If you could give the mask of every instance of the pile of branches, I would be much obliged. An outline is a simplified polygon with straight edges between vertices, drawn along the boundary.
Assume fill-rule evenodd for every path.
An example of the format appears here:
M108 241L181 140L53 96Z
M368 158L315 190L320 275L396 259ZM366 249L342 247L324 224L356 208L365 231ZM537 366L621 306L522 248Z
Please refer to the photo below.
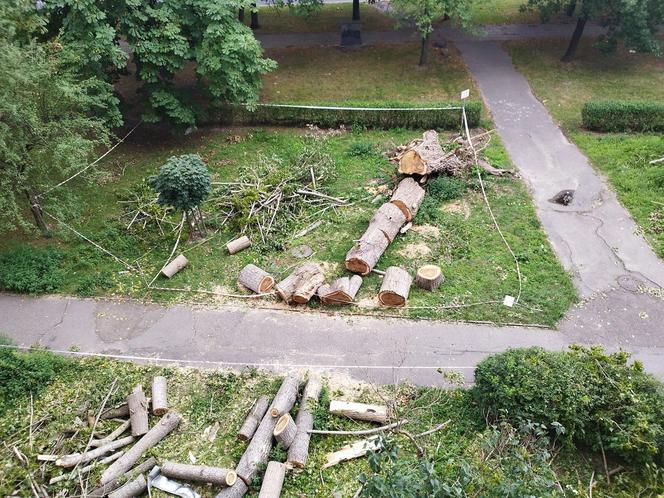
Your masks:
M258 235L264 244L273 240L281 234L285 234L294 222L304 217L317 218L328 210L347 205L347 200L334 197L326 193L324 185L334 177L333 162L331 158L324 150L324 141L311 138L306 138L302 149L293 159L289 160L274 156L258 158L255 164L241 168L236 182L214 182L215 190L211 202L215 204L224 219L236 231L247 234Z
M144 229L152 227L156 227L163 236L165 233L165 228L169 228L168 232L179 229L179 223L175 223L172 219L172 215L174 211L172 207L157 203L158 195L144 180L140 184L120 197L118 202L122 207L122 212L119 217L121 224L125 226L127 230L139 228Z

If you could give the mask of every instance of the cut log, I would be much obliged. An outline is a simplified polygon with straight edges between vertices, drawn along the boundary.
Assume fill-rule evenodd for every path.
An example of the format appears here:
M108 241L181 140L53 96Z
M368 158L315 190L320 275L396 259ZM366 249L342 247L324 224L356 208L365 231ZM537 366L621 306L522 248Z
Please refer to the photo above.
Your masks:
M216 467L192 465L166 461L161 467L161 473L167 477L189 481L210 483L227 487L233 485L237 479L237 474L232 470Z
M245 482L241 479L237 479L234 485L230 487L223 488L216 496L216 498L241 498L247 493L249 488Z
M412 278L408 272L398 267L393 266L386 269L385 274L378 296L380 302L385 306L400 307L406 304L412 282Z
M300 378L290 374L283 382L270 407L261 422L235 469L238 476L245 484L250 485L259 468L267 463L268 457L273 445L273 431L279 417L285 413L289 413L295 403ZM229 494L225 496L235 496Z
M130 420L126 420L111 433L107 436L101 439L92 440L90 443L90 447L100 447L105 445L115 440L122 434L130 427Z
M430 291L437 289L444 280L444 277L440 268L435 265L425 265L417 270L415 282L418 287Z
M388 241L388 243L392 243L402 227L406 222L406 216L398 206L391 202L383 204L376 212L370 222L369 227L381 230Z
M127 483L118 489L108 495L108 498L130 498L134 497L139 496L144 493L147 489L147 482L143 474L141 474L135 479Z
M429 130L424 132L422 140L417 142L403 153L399 159L399 165L398 169L399 173L409 175L415 174L422 175L429 175L439 173L446 170L446 165L445 161L446 155L441 146L437 132L433 130Z
M249 441L254 434L261 420L267 411L270 403L268 396L263 395L256 400L248 412L244 422L237 434L237 438L242 441Z
M129 418L129 408L126 402L123 403L113 408L106 409L101 415L99 420L118 418Z
M252 244L250 239L246 236L242 236L238 238L227 243L226 247L230 255L233 255L251 246Z
M287 462L295 467L303 468L306 464L308 457L310 440L311 436L309 431L313 429L313 410L317 407L322 387L320 381L316 378L310 378L305 387L296 420L297 432L288 452Z
M366 421L384 424L389 420L389 412L387 407L383 405L377 405L342 401L338 400L330 400L329 412L335 415L344 416L351 419L356 420Z
M269 461L266 471L264 475L258 498L278 498L281 496L281 492L286 471L286 466L282 463L275 461Z
M392 196L390 202L396 205L403 213L407 221L411 221L416 215L423 200L425 195L425 191L416 181L409 177L400 181Z
M326 455L326 462L320 469L325 469L335 465L341 462L365 456L367 452L379 450L381 449L381 445L379 436L374 436L343 447L339 450Z
M162 274L168 278L170 278L188 265L188 259L183 255L181 254L172 261L165 266L161 271Z
M152 414L159 416L163 416L168 411L167 390L167 379L162 376L154 376L152 383Z
M173 430L177 427L181 419L180 415L171 410L130 449L118 460L105 470L101 477L101 483L104 484L109 482L126 472L136 463L143 453L157 444Z
M306 296L311 292L310 298L324 281L324 275L321 268L318 264L309 262L299 267L283 280L276 285L275 289L279 297L287 303L296 302L308 302Z
M283 448L287 450L291 445L297 432L297 426L288 412L280 417L274 429L273 434L277 442L280 443Z
M148 403L141 385L137 385L132 392L127 398L127 402L129 409L129 413L131 425L131 432L132 436L141 436L147 433L149 428L148 421Z
M238 282L247 288L259 294L267 292L274 286L275 282L274 278L262 269L252 264L247 264L241 271L238 277Z
M331 305L349 304L353 302L358 291L362 284L363 279L358 275L354 275L351 277L343 277L336 280L331 284L319 287L318 294L320 300L322 304Z
M138 465L130 471L112 480L88 493L89 497L99 498L107 495L119 487L124 483L132 480L140 474L146 473L154 467L157 463L155 457L151 457L144 462Z
M345 264L346 268L350 271L364 276L368 275L375 266L383 253L387 248L389 243L381 230L369 228L362 237L346 255Z
M84 453L77 453L64 456L55 461L55 465L67 468L73 467L79 464L83 464L95 459L119 448L121 448L130 444L136 439L130 435L126 437L109 443L96 449L87 451Z

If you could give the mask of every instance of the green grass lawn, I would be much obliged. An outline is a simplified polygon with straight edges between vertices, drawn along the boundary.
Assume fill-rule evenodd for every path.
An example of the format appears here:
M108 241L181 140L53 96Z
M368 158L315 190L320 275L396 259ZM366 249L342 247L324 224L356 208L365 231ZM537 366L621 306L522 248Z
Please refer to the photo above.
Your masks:
M308 17L299 16L290 12L288 8L281 9L270 6L260 8L258 14L260 27L255 34L270 33L304 33L327 32L340 32L342 23L352 22L352 3L344 3L342 4L331 4L323 5L320 11ZM372 5L360 3L360 15L363 31L386 31L395 28L396 21L391 17L382 13ZM245 12L245 24L250 25L250 14Z
M234 468L247 446L234 437L254 399L263 394L273 396L281 382L279 378L254 370L235 373L226 371L169 368L100 359L62 360L42 352L21 355L18 361L12 352L0 350L3 370L30 365L34 371L17 373L2 389L12 402L0 406L0 437L5 444L0 446L0 495L5 496L31 496L30 476L36 484L44 484L52 497L61 490L69 496L81 496L81 485L93 490L105 466L99 465L81 478L48 485L50 478L63 474L62 468L35 460L37 454L63 455L83 450L92 432L84 411L98 412L114 380L116 387L105 406L112 407L121 403L136 384L142 384L148 395L152 376L163 375L168 379L169 406L183 417L179 427L142 457L154 456L159 463L170 460L189 464L194 457L197 464ZM418 388L405 384L382 387L356 383L346 379L333 376L324 378L324 390L319 407L314 411L315 428L331 430L354 430L370 428L372 424L357 422L327 414L329 398L392 405L395 419L408 418L407 430L416 435L449 420L447 428L417 440L431 462L436 475L461 496L537 496L550 485L551 496L571 496L588 497L588 483L593 480L592 497L628 498L636 495L654 498L661 489L661 478L652 471L649 480L641 475L637 467L624 462L622 471L607 484L600 458L558 447L551 453L547 444L535 451L537 439L502 426L498 429L488 426L471 393L459 388ZM369 458L361 458L321 471L327 453L362 438L352 436L313 436L311 440L309 460L305 469L288 471L282 497L328 497L337 492L342 496L351 496L358 490L360 473L370 474ZM404 435L391 434L388 445L399 448L399 462L416 469L418 461L414 447ZM101 420L96 427L96 436L105 436L119 426L119 420ZM213 497L219 489L205 485L189 483L202 497ZM287 453L277 446L269 455L270 460L284 461ZM260 473L247 497L257 497L261 477ZM567 493L556 493L551 480L558 481ZM27 468L18 460L14 449L27 457ZM151 496L162 498L170 496L153 488ZM212 441L208 436L216 424L218 431ZM609 459L609 469L619 464ZM382 475L392 475L389 465ZM77 411L82 409L77 426ZM63 432L74 427L76 432ZM506 495L506 488L515 492Z
M525 186L517 179L486 177L488 195L497 217L521 264L524 280L523 305L511 309L497 303L450 310L437 309L442 305L502 301L504 294L517 295L517 279L513 261L493 227L478 189L477 179L472 175L462 180L458 198L445 202L427 201L415 220L415 228L396 239L383 256L378 266L401 265L412 273L421 265L433 262L442 266L447 281L438 292L431 293L413 288L409 303L415 310L374 310L381 279L374 273L366 278L358 298L364 308L349 308L346 312L400 313L404 316L546 324L552 325L561 318L575 297L571 281L557 261L538 222ZM266 245L261 243L235 256L227 256L224 243L237 235L227 224L210 240L201 246L183 246L191 265L169 281L159 277L154 285L237 293L236 275L244 265L252 261L281 279L300 263L289 251L294 245L309 244L315 252L312 259L324 265L328 279L342 275L345 254L364 231L376 208L389 198L390 190L396 183L395 167L385 159L386 151L419 135L413 131L351 131L328 139L323 148L335 165L322 189L330 195L347 199L354 205L316 214L313 209L301 213L288 224L287 231ZM163 226L163 236L156 226L126 228L131 218L120 201L146 177L154 173L169 155L197 152L207 161L215 181L235 181L238 168L254 165L259 158L277 156L287 161L297 156L304 146L301 129L241 129L219 131L176 140L169 137L124 144L98 170L91 185L76 185L80 201L66 220L73 226L127 262L138 262L149 281L169 256L176 237L171 225ZM65 254L62 262L66 276L58 290L68 294L128 296L172 302L179 301L219 302L202 294L149 291L137 274L124 271L120 265L61 227L52 240L13 237L4 239L3 250L21 244L57 246ZM508 167L510 162L496 138L486 153L494 167ZM294 242L290 236L320 218L324 225ZM212 227L221 217L213 201L202 206ZM251 304L258 306L280 305L269 298ZM47 211L57 209L56 205L46 205ZM253 233L254 240L260 242L259 233Z
M475 88L471 78L456 49L452 46L448 57L442 57L437 50L431 50L429 65L424 68L418 67L419 49L417 44L373 46L351 51L330 47L293 48L267 51L267 55L278 62L278 69L264 76L263 101L270 102L311 103L321 104L325 103L362 102L378 103L384 101L430 103L456 101L461 90L468 88Z
M631 54L623 50L615 54L603 54L593 47L590 41L584 42L575 61L566 65L558 60L565 50L565 42L539 41L531 40L527 42L508 42L507 47L517 68L527 77L536 95L547 107L569 136L588 156L596 168L606 175L621 201L628 209L659 256L664 258L664 169L661 164L651 166L648 161L664 156L664 137L656 134L604 134L588 133L581 129L581 108L587 100L643 100L664 101L664 59L644 54Z

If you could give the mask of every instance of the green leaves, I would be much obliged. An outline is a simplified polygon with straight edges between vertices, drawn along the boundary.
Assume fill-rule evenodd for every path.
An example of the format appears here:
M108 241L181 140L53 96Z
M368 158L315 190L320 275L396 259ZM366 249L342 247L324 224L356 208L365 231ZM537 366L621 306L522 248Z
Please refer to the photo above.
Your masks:
M160 169L158 175L150 177L148 181L149 185L159 193L158 202L185 211L189 211L199 206L202 201L211 193L211 181L209 172L206 166L198 155L191 154L170 158Z

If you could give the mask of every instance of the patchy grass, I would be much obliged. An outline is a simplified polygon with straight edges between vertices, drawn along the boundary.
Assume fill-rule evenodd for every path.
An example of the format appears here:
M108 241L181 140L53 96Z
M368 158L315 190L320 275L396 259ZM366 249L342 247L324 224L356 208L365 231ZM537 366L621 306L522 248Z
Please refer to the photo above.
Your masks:
M341 4L324 4L319 12L309 17L298 16L290 12L288 8L279 9L273 6L260 7L258 15L260 28L254 32L258 35L265 33L305 33L328 32L341 32L341 24L352 21L352 3L343 3ZM393 18L383 13L375 7L361 2L360 7L360 15L363 31L385 31L393 29L396 23ZM245 11L245 25L250 26L250 11Z
M274 395L281 379L256 370L235 372L170 368L99 359L72 360L42 392L34 395L32 443L27 428L30 422L30 396L19 398L0 420L0 437L5 444L0 447L0 495L27 496L31 494L28 474L40 485L63 471L50 463L36 462L36 454L66 454L83 450L92 432L85 421L76 425L77 409L98 411L112 383L117 379L117 387L107 406L120 404L138 382L148 389L153 375L165 375L169 381L169 404L184 418L180 426L145 456L155 456L159 464L168 459L188 463L193 456L198 464L233 468L247 446L234 437L253 399L263 394ZM408 431L417 434L450 419L449 427L418 440L440 478L462 496L518 496L504 493L506 489L533 490L535 484L522 476L536 477L540 481L552 475L567 492L558 494L551 487L551 496L587 496L588 483L594 473L592 496L622 498L633 496L654 497L661 490L662 478L655 468L645 472L624 463L625 468L607 484L600 458L557 448L553 459L547 452L544 463L534 459L525 447L511 454L498 430L488 426L471 393L462 389L418 388L404 384L383 387L361 384L333 376L324 380L329 397L366 402L391 403L397 419L408 418ZM305 469L289 471L281 495L285 497L329 497L336 491L342 496L352 496L359 486L358 476L370 472L368 458L343 463L325 471L319 471L327 453L359 439L351 437L312 436L309 461ZM326 402L315 415L316 429L353 430L367 428L371 425L328 415ZM413 466L418 462L414 449L403 435L391 435L390 440L401 448L398 456L402 462ZM49 495L67 489L69 496L81 495L79 481L75 479L48 486ZM105 468L100 465L81 481L91 490ZM117 427L118 421L106 420L99 423L96 434L105 435ZM213 497L217 490L206 485L191 485L202 497ZM219 428L216 438L210 442L205 433L218 422ZM15 456L14 447L28 457L27 470ZM285 455L282 449L273 449L271 459L283 459ZM260 476L248 496L257 497ZM78 426L78 432L62 436L63 430ZM162 491L152 490L153 497L167 497ZM528 445L532 445L533 437L525 436ZM618 464L609 460L610 469Z
M276 49L267 51L267 55L278 62L278 69L264 76L264 86L261 99L266 102L308 103L312 104L395 101L399 102L430 103L457 101L460 90L467 88L475 88L469 73L455 47L451 46L449 56L443 57L433 48L428 66L424 68L418 67L419 49L417 44L410 43L399 45L389 45L364 47L358 50L348 51L333 47Z
M400 313L404 316L547 324L554 325L563 315L576 296L570 280L556 259L540 226L526 189L518 179L485 177L487 193L499 222L519 258L524 276L523 306L508 308L498 304L473 305L482 301L502 301L504 294L516 295L518 287L514 263L490 221L475 175L468 175L455 190L458 199L429 198L415 220L416 227L398 239L386 251L378 266L401 265L413 273L418 266L429 263L441 264L447 280L438 292L431 293L413 288L410 300L411 310L374 310L381 279L375 274L368 276L359 295L363 309L351 308L344 312ZM313 259L324 264L328 278L342 276L345 254L361 235L377 207L387 200L396 181L395 168L385 157L386 151L419 135L409 130L347 132L329 139L324 146L335 166L325 186L327 194L353 201L353 206L316 214L317 207L303 213L289 225L291 232L267 245L257 245L232 257L225 252L225 242L237 235L224 228L203 245L181 245L191 265L169 281L159 277L154 285L237 293L236 275L246 263L255 263L281 279L302 262L289 253L292 247L306 243L315 251ZM237 129L206 133L165 143L158 139L125 144L96 172L93 185L79 184L80 209L66 219L79 230L126 261L139 263L148 281L156 274L170 253L176 236L167 225L163 236L155 226L142 229L139 223L127 231L128 218L120 218L124 206L118 201L146 177L154 173L169 155L197 152L207 161L215 181L233 181L239 167L254 164L261 157L294 158L304 145L300 129ZM64 254L62 266L67 278L58 291L71 294L128 296L163 301L189 301L218 302L205 295L146 290L143 280L61 227L47 244L55 246ZM486 154L495 167L509 167L507 155L495 137ZM43 239L4 238L5 251L18 244L43 245ZM292 242L289 235L320 219L323 226ZM212 221L219 216L210 202L202 207ZM440 305L472 305L456 309L440 309ZM274 306L271 298L250 304ZM259 234L253 233L254 240L260 242Z

